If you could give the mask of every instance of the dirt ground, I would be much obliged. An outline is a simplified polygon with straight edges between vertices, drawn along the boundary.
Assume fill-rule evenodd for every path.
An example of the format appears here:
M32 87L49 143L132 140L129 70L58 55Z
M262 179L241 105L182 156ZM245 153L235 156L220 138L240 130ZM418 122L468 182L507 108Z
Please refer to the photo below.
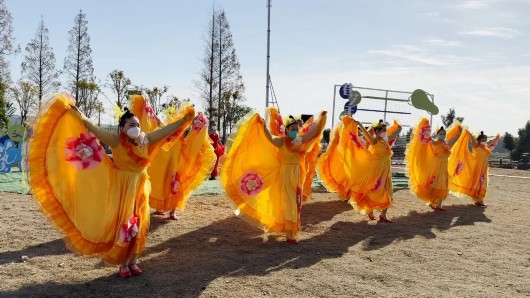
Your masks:
M0 296L82 296L231 297L327 297L331 296L354 297L530 297L530 236L528 219L530 215L530 179L500 177L492 176L490 180L488 208L472 207L469 201L450 196L446 202L447 212L433 212L411 195L408 189L396 189L394 206L388 213L394 220L393 224L369 222L333 194L322 192L314 194L310 203L303 207L303 229L298 246L287 245L282 237L264 234L233 215L230 204L224 196L193 197L177 223L153 215L147 247L141 263L144 275L124 280L118 277L117 268L104 266L98 259L75 256L66 249L60 235L45 218L29 196L0 193ZM493 174L530 177L530 172L510 170L492 170Z

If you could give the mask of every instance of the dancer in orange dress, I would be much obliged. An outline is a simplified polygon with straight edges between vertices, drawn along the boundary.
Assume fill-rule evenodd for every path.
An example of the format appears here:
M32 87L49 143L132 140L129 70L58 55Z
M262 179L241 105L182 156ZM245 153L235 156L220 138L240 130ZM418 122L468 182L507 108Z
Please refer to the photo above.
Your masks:
M322 112L314 127L303 136L298 136L299 127L297 122L291 116L285 125L286 137L276 137L268 129L260 115L254 112L247 115L236 126L237 132L231 136L227 143L228 151L221 172L221 181L228 197L236 207L235 214L266 231L285 234L288 242L292 244L297 244L297 236L301 226L300 217L302 206L302 189L300 169L304 157L320 136L326 121L326 112Z
M442 127L437 130L435 140L431 136L431 127L427 118L423 118L414 130L411 136L411 140L408 146L406 153L407 170L410 182L410 189L417 197L431 207L434 211L446 211L442 206L442 201L446 199L448 194L448 160L451 153L451 149L458 139L462 132L461 124L457 124L447 131Z
M389 135L387 138L387 124L381 120L373 126L374 136L359 122L355 121L352 117L345 116L339 125L332 133L331 142L326 152L321 156L318 166L318 173L328 190L338 192L340 197L348 200L355 210L362 214L367 214L370 220L375 220L374 209L381 212L379 219L383 222L392 222L387 216L387 210L391 206L393 193L391 171L391 161L392 151L389 144L396 140L401 130L401 126L396 122L388 128ZM363 132L363 137L368 142L364 146L358 130Z
M489 169L488 162L489 157L492 151L498 143L500 139L500 134L488 142L487 136L481 131L480 135L475 139L466 128L462 135L455 145L452 153L449 159L449 166L450 184L449 186L451 193L458 197L466 197L472 200L477 207L485 207L484 200L487 194L488 178Z
M69 248L78 253L86 256L97 255L106 263L120 265L119 274L125 278L142 273L136 262L144 249L147 234L149 230L149 203L150 184L147 169L150 163L170 136L175 137L181 134L194 117L194 109L189 107L173 122L158 130L146 134L142 132L138 118L128 111L120 118L118 134L104 130L93 124L75 107L75 101L70 96L60 94L51 99L48 107L43 109L35 121L33 133L28 144L27 164L29 169L28 176L34 199L40 203L42 210L64 235ZM103 142L112 148L113 160L108 158L99 142Z

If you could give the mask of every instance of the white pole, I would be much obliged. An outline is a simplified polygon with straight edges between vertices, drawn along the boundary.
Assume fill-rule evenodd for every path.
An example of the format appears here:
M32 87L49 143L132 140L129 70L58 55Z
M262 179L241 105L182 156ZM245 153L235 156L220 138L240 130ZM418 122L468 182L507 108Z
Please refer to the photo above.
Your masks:
M270 106L269 105L269 89L270 77L269 73L270 55L270 14L271 0L267 0L268 14L268 19L267 40L267 53L266 80L266 107Z
M335 116L335 108L336 94L336 90L337 86L341 86L339 85L334 85L333 103L332 116L332 130L334 126Z

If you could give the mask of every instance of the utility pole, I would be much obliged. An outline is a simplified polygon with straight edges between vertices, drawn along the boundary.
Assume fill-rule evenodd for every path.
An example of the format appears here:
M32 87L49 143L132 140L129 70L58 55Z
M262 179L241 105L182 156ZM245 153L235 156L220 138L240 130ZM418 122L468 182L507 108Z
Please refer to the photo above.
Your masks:
M268 19L267 40L267 53L266 80L266 107L270 106L269 105L269 91L270 77L269 73L270 55L270 16L271 0L267 0L268 14Z

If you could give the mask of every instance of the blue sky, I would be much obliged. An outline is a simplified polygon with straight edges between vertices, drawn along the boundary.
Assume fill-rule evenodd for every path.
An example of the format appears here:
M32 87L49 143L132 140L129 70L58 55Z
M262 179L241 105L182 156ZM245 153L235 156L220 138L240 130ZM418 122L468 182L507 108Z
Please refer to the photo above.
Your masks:
M454 106L458 115L466 118L464 122L474 132L483 130L489 135L506 131L514 133L530 119L528 104L530 100L530 20L527 16L530 9L530 1L519 0L438 0L379 1L327 0L273 0L271 15L271 76L281 110L285 114L315 113L323 109L332 110L333 85L350 82L357 86L409 91L420 88L433 94L442 114ZM75 14L81 9L87 14L96 77L103 82L110 71L120 69L137 84L146 87L169 85L171 94L200 103L192 81L198 78L203 52L203 41L212 7L213 1L125 1L7 0L6 4L14 17L15 35L22 48L34 36L41 14L50 31L50 40L56 55L58 68L62 68L67 46L68 32L72 27ZM214 3L225 10L231 26L245 84L247 104L263 112L265 101L266 33L266 1L219 0ZM13 79L18 79L24 52L10 59ZM404 122L416 121L415 113ZM439 116L434 116L435 125L440 123ZM109 89L104 91L111 100Z

